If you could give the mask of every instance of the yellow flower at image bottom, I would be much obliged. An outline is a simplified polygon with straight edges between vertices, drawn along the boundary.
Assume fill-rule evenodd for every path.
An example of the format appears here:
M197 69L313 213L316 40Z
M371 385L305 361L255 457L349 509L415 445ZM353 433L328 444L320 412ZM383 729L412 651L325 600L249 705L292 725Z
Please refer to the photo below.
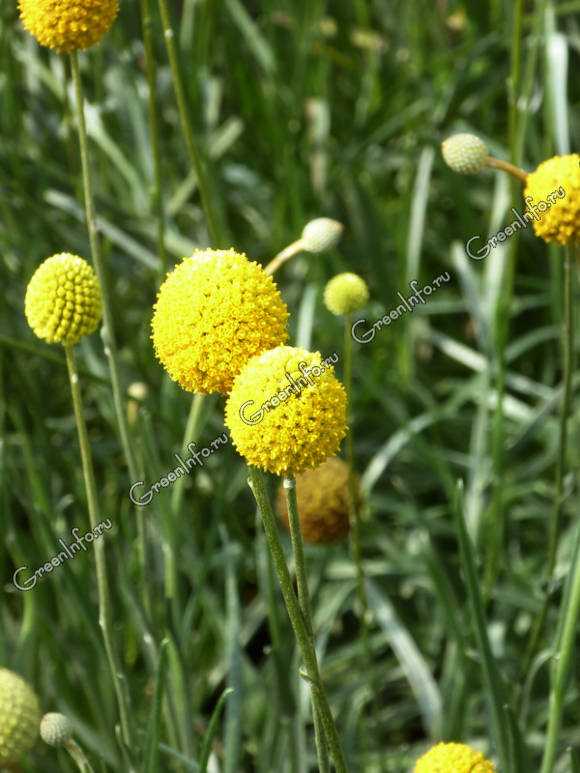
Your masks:
M205 250L195 252L192 257L186 258L169 273L160 287L152 321L152 337L156 355L171 378L187 391L202 393L227 393L231 388L234 379L251 357L285 342L287 338L288 310L274 282L259 264L232 250Z
M0 766L17 763L25 753L33 747L38 735L41 716L39 702L34 692L24 679L6 668L0 668Z
M65 345L75 345L82 337L95 331L101 318L101 296L97 278L91 266L81 257L67 253L60 253L45 260L34 273L27 287L25 299L25 314L29 325L38 337L50 343L61 343Z
M434 746L417 761L413 773L497 773L495 766L483 754L464 744L458 743L440 743Z
M251 359L236 378L226 404L225 423L230 430L233 443L249 464L276 474L291 474L314 468L336 453L346 432L346 393L344 387L335 377L333 365L338 359L336 354L323 361L320 353L287 346L280 346Z
M580 154L571 154L551 158L541 163L534 172L529 173L526 180L524 195L528 212L535 217L532 221L535 234L547 242L557 242L564 245L580 241Z
M98 42L112 26L119 9L118 0L19 0L19 7L22 23L26 30L35 37L40 44L61 53L67 53L88 48Z

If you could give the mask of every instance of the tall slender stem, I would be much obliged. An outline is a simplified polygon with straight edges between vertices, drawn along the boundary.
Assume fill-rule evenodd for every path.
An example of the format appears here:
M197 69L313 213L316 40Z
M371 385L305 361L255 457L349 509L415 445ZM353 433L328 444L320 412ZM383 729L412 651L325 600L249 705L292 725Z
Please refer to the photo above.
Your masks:
M299 603L308 631L313 646L315 647L315 640L313 631L312 618L304 553L303 540L300 523L296 491L296 482L293 476L284 477L283 486L286 494L287 508L294 559ZM321 717L317 706L313 704L313 714L317 755L320 773L328 772L328 758L323 726Z
M132 750L132 742L127 701L121 681L125 682L117 657L114 643L111 605L107 575L104 537L94 540L98 600L99 604L99 621L118 705L121 725L122 738L128 750ZM91 451L85 421L78 375L72 346L65 346L65 351L71 389L73 406L81 454L83 472L90 524L93 530L100 522L99 509Z
M152 153L153 169L153 182L151 192L152 207L157 217L157 247L163 273L167 270L167 254L165 244L165 220L162 183L159 125L157 110L157 69L155 59L150 2L152 0L141 0L141 15L145 60L145 65L148 87L148 107L149 129Z
M81 773L94 773L93 769L85 755L82 749L73 739L69 739L64 744L64 745L71 757L75 762L80 772Z
M82 170L86 218L92 258L101 290L103 310L103 339L110 370L115 412L123 450L132 480L137 480L137 466L131 443L128 422L126 415L119 372L117 347L114 331L112 309L104 263L101 250L94 204L91 166L84 108L84 96L77 52L73 52L70 56L75 92L76 111Z
M572 402L575 345L574 310L574 297L575 246L567 246L564 262L563 307L564 313L562 324L562 396L560 412L558 453L556 467L554 501L548 527L548 550L545 576L548 584L540 612L535 621L533 626L524 660L524 673L526 673L536 652L548 612L550 600L550 581L553 576L556 560L561 518L565 498L564 485L568 439L568 425Z
M181 126L189 158L195 172L211 241L213 247L221 247L221 238L223 231L221 220L221 214L215 205L213 190L210 184L210 180L206 172L204 161L195 141L180 66L177 48L171 22L169 7L167 0L159 0L159 7L164 31L164 35L170 66Z
M351 406L352 386L352 349L351 320L350 315L346 315L344 322L344 369L343 374L348 406L348 428L346 440L346 444L348 471L348 495L349 515L351 527L351 551L356 570L357 580L357 591L360 608L360 621L364 650L368 653L368 601L365 581L360 534L360 514L357 501L356 484L354 469L354 453Z
M298 600L292 586L292 581L287 567L283 549L277 531L276 519L266 490L264 477L258 469L250 466L249 471L248 483L256 500L261 517L267 541L288 613L303 659L314 703L318 707L328 742L331 755L338 773L346 773L347 768L338 733L321 678L315 649Z
M548 726L544 750L541 773L552 773L556 757L561 726L565 694L569 681L570 673L575 650L575 643L577 627L580 614L580 527L577 536L576 545L571 569L572 573L567 591L564 595L561 609L558 641L552 668Z
M70 54L70 58L75 92L75 102L81 161L86 221L89 237L92 259L99 282L101 292L103 312L102 336L109 367L116 420L122 447L132 482L139 479L136 457L132 446L118 361L118 354L113 322L112 308L107 279L101 248L93 196L92 174L84 107L84 95L77 51ZM149 586L146 581L147 569L147 557L144 515L137 507L138 547L138 554L145 609L150 610Z

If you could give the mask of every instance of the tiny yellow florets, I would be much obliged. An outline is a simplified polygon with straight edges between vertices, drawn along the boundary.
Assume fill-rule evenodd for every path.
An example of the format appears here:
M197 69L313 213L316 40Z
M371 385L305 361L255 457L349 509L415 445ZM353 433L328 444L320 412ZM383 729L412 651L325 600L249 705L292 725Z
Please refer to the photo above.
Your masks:
M338 457L331 457L314 469L304 471L296 476L296 494L302 534L305 542L325 544L336 542L347 536L349 532L349 492L348 488L349 466ZM281 484L278 491L276 502L276 509L280 518L286 527L289 528L286 494ZM360 497L358 481L355 482L357 504Z
M337 359L337 354L322 360L320 353L286 346L281 346L251 359L237 377L226 405L225 420L235 446L248 463L267 471L279 474L297 473L317 466L329 456L335 454L346 432L346 390L335 377L332 365Z
M567 244L580 241L580 154L572 154L563 156L556 156L540 164L535 171L528 174L524 194L528 212L534 216L533 225L535 234L547 242L555 241L561 244Z
M200 250L181 262L167 277L159 291L152 322L152 338L157 356L171 378L188 391L202 393L228 393L236 376L251 357L285 342L287 338L288 310L273 280L258 263L251 261L233 250Z
M493 763L485 758L483 754L466 745L459 743L439 743L433 747L417 761L413 773L496 773L496 769Z
M365 281L359 276L353 273L346 272L333 277L327 284L324 291L324 302L329 311L336 315L342 315L351 313L360 309L365 305L369 297L368 287Z
M61 53L68 53L89 48L100 40L111 27L118 13L118 0L19 0L20 15L24 28L35 37L40 44Z
M25 314L29 325L38 337L50 343L61 343L65 345L75 345L82 337L95 331L101 318L101 297L97 278L91 266L81 257L66 253L61 253L46 259L35 272L28 285L25 300Z
M38 700L32 689L20 676L4 668L0 668L0 766L17 763L23 755L33 747L38 735L41 714Z

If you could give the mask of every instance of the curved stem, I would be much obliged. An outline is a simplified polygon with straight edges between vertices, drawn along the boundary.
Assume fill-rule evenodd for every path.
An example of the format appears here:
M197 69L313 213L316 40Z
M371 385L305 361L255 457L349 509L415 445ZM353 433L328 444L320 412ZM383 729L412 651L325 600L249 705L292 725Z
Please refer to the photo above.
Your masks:
M79 769L80 773L94 773L93 769L80 746L72 739L70 739L63 744L67 750Z
M321 678L315 650L298 600L292 586L292 581L287 567L283 549L277 531L276 519L267 493L263 474L256 468L249 466L248 483L256 500L261 517L267 541L288 613L304 662L313 702L318 708L328 742L331 755L338 773L346 773L347 768L338 733Z
M489 156L486 159L487 166L506 172L521 182L525 183L527 179L527 173L517 166L506 161Z
M269 262L265 268L265 272L270 275L274 274L280 267L290 259L303 250L303 243L302 239L298 239L286 247Z
M94 546L99 607L99 623L102 633L107 657L118 704L123 742L130 751L132 743L127 702L121 681L125 682L117 657L114 643L111 605L107 575L104 537L94 539ZM78 376L73 349L69 346L65 346L65 350L74 412L78 435L90 524L93 531L100 522L100 517L91 450L86 427Z
M296 482L294 477L288 476L283 479L283 486L285 491L291 539L294 557L298 595L298 599L313 647L315 647L315 641L313 629L303 542L298 509L296 490ZM317 707L313 705L313 714L317 755L320 773L328 772L328 759L325 736L320 713Z

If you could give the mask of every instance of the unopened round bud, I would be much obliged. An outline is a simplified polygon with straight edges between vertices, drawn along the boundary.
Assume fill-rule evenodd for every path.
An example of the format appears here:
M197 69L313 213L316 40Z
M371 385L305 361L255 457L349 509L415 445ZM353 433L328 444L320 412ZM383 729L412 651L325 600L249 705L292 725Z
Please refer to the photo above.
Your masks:
M324 291L324 302L329 311L336 315L342 315L351 313L360 309L365 305L369 297L368 287L365 281L359 276L353 273L346 272L333 277L327 284Z
M466 133L459 133L448 138L442 143L441 148L443 157L448 166L454 171L461 174L474 174L479 172L484 168L486 160L489 155L489 151L485 143L478 137L474 135Z
M51 746L60 746L71 738L73 733L73 727L71 721L63 714L53 712L45 714L42 718L40 725L40 734L43 741Z
M304 250L313 253L318 253L329 250L336 246L341 236L344 226L339 222L329 218L316 218L308 223L304 228L301 236Z

